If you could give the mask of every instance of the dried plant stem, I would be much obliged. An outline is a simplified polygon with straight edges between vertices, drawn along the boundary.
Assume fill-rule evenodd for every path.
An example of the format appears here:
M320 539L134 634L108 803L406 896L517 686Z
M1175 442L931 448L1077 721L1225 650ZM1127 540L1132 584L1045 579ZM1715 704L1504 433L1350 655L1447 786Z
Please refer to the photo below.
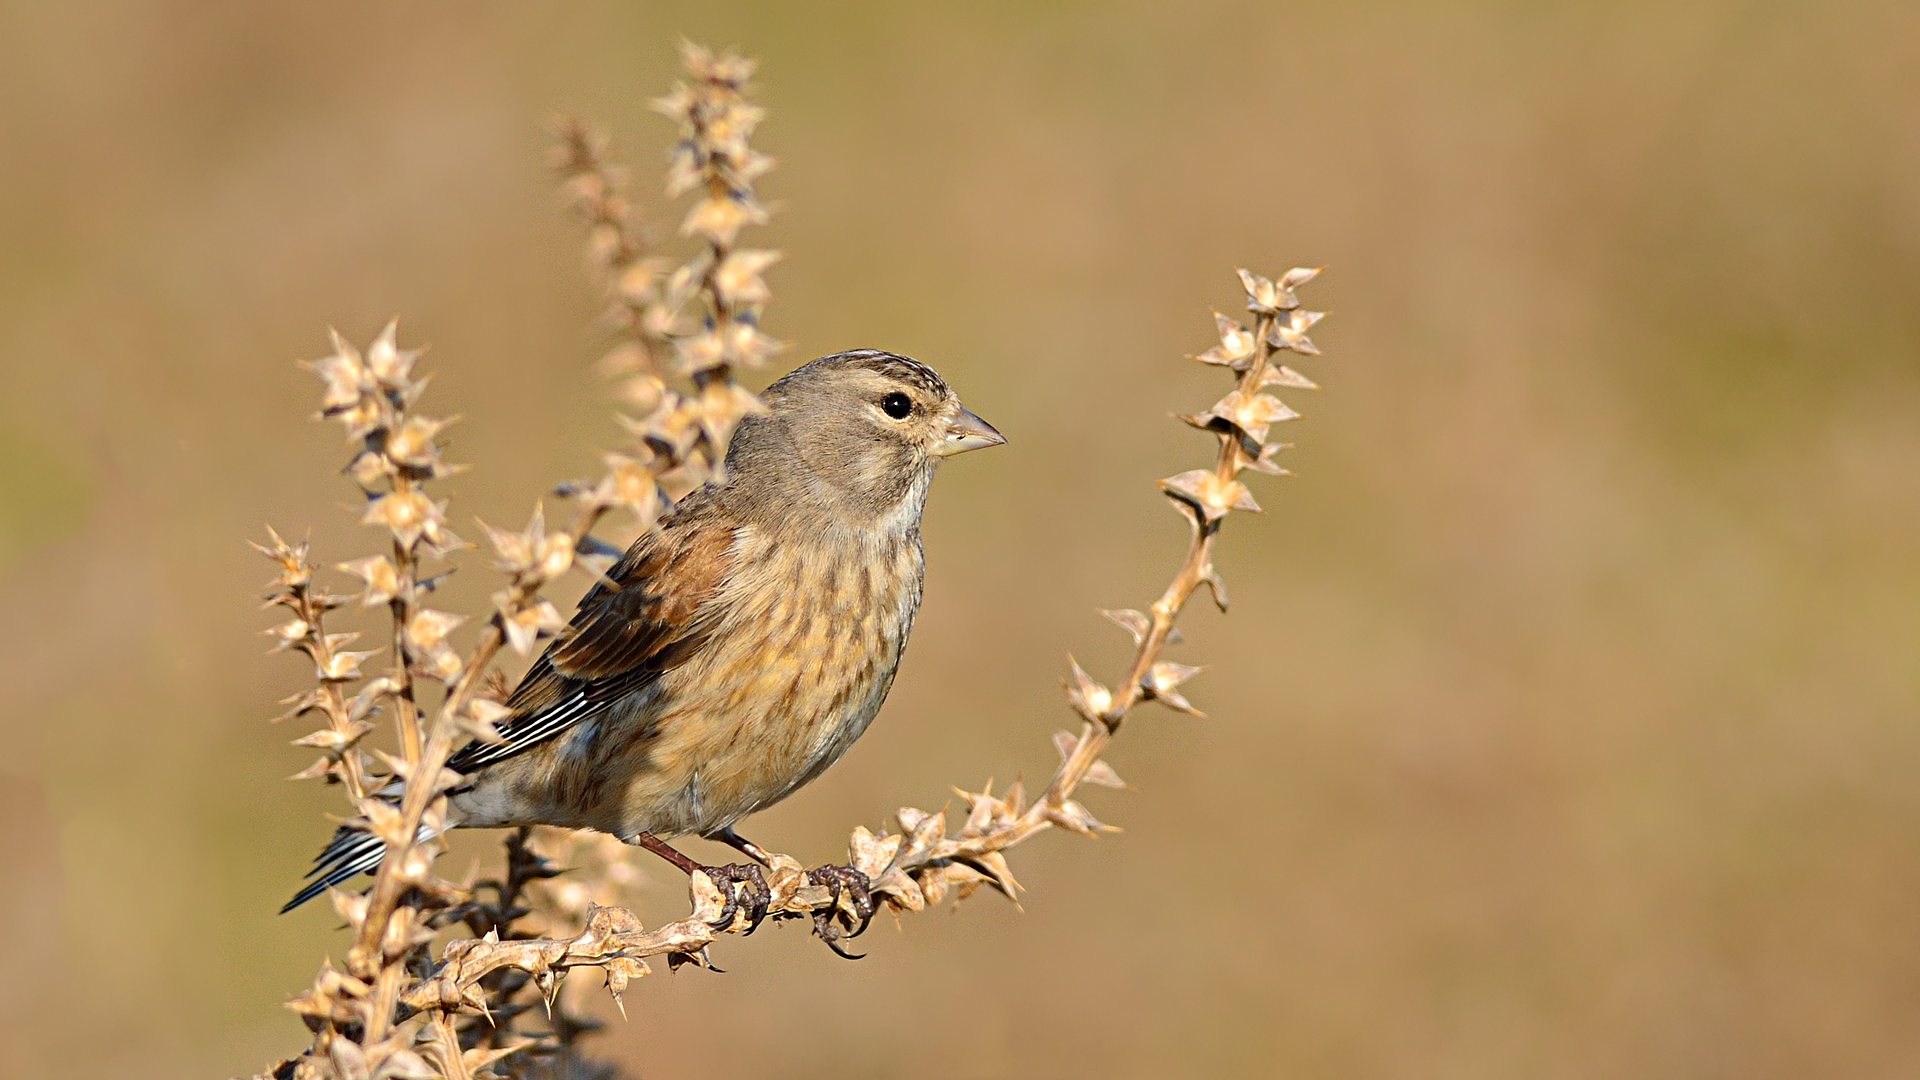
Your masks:
M1146 677L1173 633L1174 624L1195 590L1215 575L1212 566L1212 549L1225 517L1207 520L1203 515L1188 515L1192 531L1189 550L1181 569L1162 595L1150 607L1151 622L1135 653L1111 706L1099 717L1110 738L1132 707L1147 693ZM1257 333L1262 342L1257 360L1238 381L1238 392L1251 396L1257 393L1268 370L1273 348L1265 342L1271 330L1271 316L1262 316ZM1222 432L1214 473L1221 486L1233 482L1244 466L1236 434Z
M297 740L295 744L323 748L328 755L301 776L332 774L344 784L356 804L368 794L368 780L363 762L357 754L349 752L370 727L359 724L342 689L342 682L327 676L353 664L339 647L351 640L353 635L329 635L325 629L325 612L338 604L338 598L314 593L307 556L308 544L290 545L269 528L272 546L255 544L255 548L281 564L280 589L268 603L291 610L295 620L267 632L279 640L275 651L294 648L309 654L321 679L315 689L282 702L289 707L282 720L317 708L327 719L328 729Z
M1017 887L1000 853L1055 825L1089 835L1106 828L1071 799L1077 788L1100 769L1102 784L1118 783L1100 757L1132 709L1149 697L1194 713L1176 686L1198 670L1158 659L1174 637L1176 621L1195 591L1205 583L1224 611L1226 594L1212 563L1213 544L1230 509L1257 509L1237 477L1246 468L1283 473L1270 459L1282 446L1263 444L1268 423L1298 416L1259 390L1274 383L1311 388L1304 378L1272 362L1281 347L1318 354L1303 330L1321 316L1314 312L1290 316L1286 334L1277 329L1283 314L1294 311L1291 289L1318 273L1297 269L1275 283L1243 272L1252 308L1261 313L1254 334L1222 322L1223 348L1200 359L1231 365L1238 375L1235 390L1209 413L1181 419L1217 435L1221 443L1213 469L1162 480L1162 487L1191 524L1191 542L1179 570L1147 614L1129 611L1107 613L1136 636L1136 648L1117 693L1096 684L1075 663L1068 697L1085 722L1042 797L1024 807L1018 784L1004 796L963 792L971 807L967 826L957 838L944 837L944 816L903 807L898 816L904 835L875 837L863 828L854 831L851 863L869 875L873 890L897 912L935 902L952 878L964 894L979 884L992 885L1012 898ZM545 975L581 966L607 967L616 999L628 978L647 972L639 958L655 955L698 958L724 933L743 930L743 919L721 929L711 924L726 899L705 874L692 875L694 911L686 918L649 931L624 908L595 908L575 938L502 941L495 936L450 943L434 976L407 994L405 1004L417 1009L475 1009L482 979L505 968ZM825 918L853 918L846 895L818 886L793 858L776 854L772 860L770 912L776 917L811 915L825 937Z
M400 965L382 963L381 940L409 883L408 857L419 842L420 827L430 806L442 796L446 786L432 780L441 776L453 752L468 739L470 729L457 720L468 706L482 678L506 642L505 614L497 611L484 628L458 679L434 719L423 750L407 759L416 782L408 784L401 808L401 823L378 872L367 913L349 960L353 970L364 978L377 968L376 998L369 1022L369 1040L384 1038L383 1024L393 1015L406 971ZM511 587L508 611L520 611L536 600L547 577L536 570L517 575ZM573 551L605 512L604 505L583 503L566 535L566 550Z
M364 522L389 532L388 553L340 565L365 583L361 606L387 608L392 665L349 699L344 686L363 678L358 665L372 654L342 651L353 635L324 633L320 616L348 599L314 593L305 545L262 548L282 565L273 603L291 610L295 619L269 633L314 659L319 686L289 701L291 715L322 711L327 726L299 741L327 753L305 776L340 780L359 811L329 851L367 860L367 833L379 841L381 855L372 887L360 896L334 891L334 905L354 930L343 973L324 968L312 989L290 1003L315 1032L314 1049L292 1064L297 1075L470 1075L518 1049L562 1050L585 1024L570 1022L545 1041L441 1012L410 1018L400 1005L437 930L463 920L497 934L526 912L512 904L522 886L550 872L541 859L510 844L510 874L492 907L431 872L450 818L445 793L459 780L446 766L469 740L499 738L491 724L512 714L481 689L505 645L526 656L538 641L566 630L566 622L539 592L576 564L598 579L614 552L590 536L609 509L624 507L649 527L675 493L693 490L717 475L734 428L759 402L735 381L735 371L758 366L782 346L758 332L760 310L771 295L760 275L779 255L735 247L740 228L766 220L751 183L772 164L746 142L762 113L744 97L753 64L688 46L682 51L689 77L657 106L681 125L669 193L701 192L681 231L702 243L696 255L678 268L647 256L626 202L584 130L568 129L564 166L629 341L614 351L626 401L640 416L624 420L637 439L625 453L606 455L607 471L598 482L564 484L560 493L578 500L570 527L549 534L540 507L521 534L485 526L508 580L465 657L451 647L448 636L464 619L425 607L422 561L466 546L444 526L444 505L428 498L423 484L457 471L440 460L439 432L452 422L413 412L426 383L411 374L417 353L399 350L391 324L364 355L334 335L334 354L306 366L326 382L322 415L342 422L357 451L347 471L368 498ZM396 756L358 749L381 706L392 710ZM445 686L436 710L421 707L422 675ZM507 1000L526 980L496 984L504 1017L518 1011ZM469 1039L491 1041L493 1050L462 1049ZM691 393L669 388L667 375L684 380Z
M605 164L603 140L578 121L565 121L559 127L560 144L553 163L573 200L574 207L587 226L589 255L610 296L606 320L620 329L627 340L609 358L615 368L657 380L663 370L670 341L656 319L652 291L653 268L646 264L647 246L615 171Z
M332 731L343 737L354 737L346 703L338 685L330 683L320 688L321 707L328 719ZM368 785L364 767L356 756L346 759L341 770L341 777L350 798L357 802L368 794ZM322 663L331 658L323 655Z
M412 620L417 572L417 563L410 549L395 539L391 545L399 588L389 603L392 625L392 648L395 661L391 674L396 684L392 695L403 754L409 763L417 766L423 757L418 707L414 690L411 667L404 661L407 654L406 628Z
M594 1025L557 1007L561 976L575 967L599 967L616 1004L651 956L705 964L708 945L752 927L735 882L692 871L688 916L649 931L629 909L611 904L625 864L603 855L594 888L570 874L573 900L548 880L561 872L523 828L510 834L501 878L460 886L433 875L450 814L446 793L461 780L446 765L470 739L498 740L493 723L513 715L487 677L507 646L522 656L568 627L541 591L576 564L599 580L617 553L591 536L610 509L626 509L648 528L677 495L718 479L732 434L760 402L734 380L785 347L759 331L770 293L762 276L781 254L738 245L739 230L767 219L752 185L773 163L747 144L763 112L746 99L751 62L686 45L687 78L655 106L680 125L666 191L697 196L679 229L698 249L680 265L650 254L597 140L576 125L563 130L561 170L589 229L589 252L605 278L611 318L624 335L606 365L619 379L633 445L606 457L602 478L560 487L577 504L568 527L548 533L541 505L518 534L483 524L507 580L464 657L448 643L461 617L427 608L423 562L465 548L424 486L457 470L441 460L438 433L452 422L413 411L425 386L391 324L363 355L335 334L333 355L306 365L326 382L322 415L342 422L357 452L347 471L368 499L364 523L386 529L389 552L339 566L364 581L360 606L387 609L392 653L388 671L348 694L370 652L347 651L356 634L325 632L326 614L353 598L315 591L306 544L261 546L281 567L270 602L292 616L268 635L313 660L315 686L287 701L289 717L319 711L326 723L297 742L325 755L301 776L341 782L359 815L342 831L332 884L383 855L370 890L330 894L354 934L343 971L324 966L311 989L289 1003L313 1031L312 1049L272 1071L277 1080L590 1075L571 1044ZM1225 589L1211 562L1220 527L1231 511L1259 509L1239 476L1246 469L1280 475L1268 426L1298 416L1262 388L1314 384L1274 362L1278 349L1318 355L1305 332L1321 316L1300 310L1292 291L1318 272L1298 269L1272 281L1241 270L1255 330L1216 313L1222 344L1195 358L1233 371L1235 388L1206 412L1180 419L1219 438L1214 465L1159 481L1192 530L1180 569L1148 611L1106 612L1136 643L1121 680L1109 691L1073 662L1066 694L1083 727L1053 737L1062 764L1031 805L1018 781L1002 793L961 791L968 814L952 836L944 812L900 807L897 833L852 831L847 865L809 868L786 854L766 856L767 915L806 919L836 953L884 906L898 916L990 887L1013 899L1019 891L1004 852L1055 826L1090 837L1108 829L1074 798L1083 785L1125 786L1101 757L1134 707L1149 699L1198 716L1177 688L1200 669L1162 660L1184 608L1203 583L1224 611ZM359 748L381 706L392 709L394 755ZM551 1032L516 1031L514 1016L537 1005L544 998ZM475 936L448 939L434 963L430 946L445 930L461 928ZM517 921L532 914L543 922L538 935ZM438 687L437 709L421 704Z

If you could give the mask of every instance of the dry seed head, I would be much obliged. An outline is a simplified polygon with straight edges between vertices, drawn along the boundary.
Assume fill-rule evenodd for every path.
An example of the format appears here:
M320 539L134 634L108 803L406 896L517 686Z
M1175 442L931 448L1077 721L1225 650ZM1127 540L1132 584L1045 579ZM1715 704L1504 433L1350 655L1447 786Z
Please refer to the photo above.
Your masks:
M501 615L503 626L509 645L521 656L529 655L533 646L539 638L555 636L566 630L568 623L551 603L543 599L521 605L510 590L494 593L492 598Z
M389 322L369 347L366 356L366 365L375 380L385 389L402 393L410 391L414 385L410 379L411 368L421 354L420 350L401 350L397 348L397 319Z
M282 713L271 720L276 723L301 716L314 711L325 711L325 701L318 690L306 690L283 699L279 702L284 708Z
M1053 733L1052 740L1063 764L1070 760L1079 744L1081 737L1060 728Z
M324 728L292 741L292 745L320 749L337 756L355 745L376 727L370 723L363 720L353 722L344 730Z
M574 542L570 533L560 532L549 534L546 529L543 504L537 502L526 528L517 534L479 522L496 552L494 566L502 572L515 575L532 574L543 582L562 575L572 564L574 556Z
M1226 315L1214 312L1221 344L1193 358L1205 363L1226 366L1242 371L1255 354L1258 344L1256 336L1244 326Z
M657 302L660 297L661 285L667 272L668 261L658 257L636 259L620 271L613 283L614 292L622 299L631 304L648 304Z
M712 257L711 250L703 249L687 262L676 267L664 280L661 292L661 307L668 312L676 314L690 302L697 293L705 276Z
M375 556L336 565L337 569L359 578L367 584L359 597L362 605L370 607L388 603L398 594L400 587L398 572L391 560L385 556Z
M1306 335L1306 331L1324 317L1326 313L1299 310L1287 312L1283 319L1276 319L1267 337L1268 343L1276 348L1286 349L1309 355L1320 356L1321 352Z
M422 650L432 650L442 647L451 631L466 621L466 617L458 615L421 607L413 616L406 628L406 638L412 647Z
M316 678L322 682L347 682L361 678L360 664L367 659L378 654L379 650L357 652L333 651L323 659L315 656Z
M498 724L514 715L514 711L500 703L483 697L475 697L468 702L466 708L455 716L463 732L486 743L496 744L504 740L496 728Z
M330 755L317 759L305 769L290 775L285 779L293 781L327 778L330 782L339 780L341 767L337 759Z
M913 877L897 868L890 868L868 886L871 894L884 900L896 915L902 910L914 912L924 910L926 903L924 893Z
M1084 836L1095 837L1101 832L1118 831L1117 827L1104 824L1097 819L1081 804L1068 798L1056 804L1048 804L1045 808L1045 815L1051 823Z
M697 334L679 339L674 342L677 359L676 372L684 376L701 374L728 364L727 345L724 335L714 328Z
M994 815L994 810L998 803L992 796L993 781L991 777L983 786L980 792L970 792L957 787L953 789L955 794L959 795L969 808L968 816L962 826L961 836L979 836Z
M672 156L663 186L668 199L676 199L699 186L704 178L702 163L695 149L690 145L682 145ZM684 103L677 96L660 100L661 112L674 117L684 116L691 106L690 91Z
M758 60L745 58L729 50L715 54L712 50L683 38L679 46L683 66L698 79L735 90L741 90L757 70Z
M710 446L719 447L728 445L743 418L748 414L765 413L767 408L757 396L734 382L710 383L702 392L700 398L700 414L703 434Z
M1321 272L1321 268L1295 268L1284 274L1278 282L1256 275L1245 269L1239 269L1237 273L1248 294L1248 310L1265 315L1271 315L1299 307L1293 290L1311 280Z
M591 261L602 266L614 266L619 264L624 250L625 238L617 225L610 221L602 221L589 230L588 252Z
M1259 512L1260 508L1245 485L1236 480L1222 480L1213 470L1190 470L1159 481L1159 485L1176 503L1196 509L1208 523L1216 521L1235 509Z
M1204 669L1171 662L1160 662L1152 665L1142 682L1142 687L1147 696L1181 712L1201 718L1202 713L1191 705L1177 690L1181 684Z
M1301 415L1270 395L1256 393L1250 394L1235 388L1203 414L1179 416L1181 420L1195 427L1234 435L1255 455L1265 439L1271 424L1299 419Z
M1069 657L1074 682L1067 684L1069 701L1084 718L1092 722L1102 722L1101 718L1112 706L1112 692L1091 678L1074 659Z
M367 495L375 494L389 487L399 471L395 464L383 454L365 450L358 454L344 471Z
M462 658L445 640L451 631L465 621L465 617L422 607L408 622L404 632L410 659L425 673L449 685L458 678L464 666Z
M396 348L397 322L390 322L363 355L335 331L329 331L334 351L327 357L301 364L323 380L322 416L341 421L351 439L363 439L378 431L392 429L398 416L425 387L425 380L413 380L410 373L420 351Z
M765 224L769 217L766 210L748 197L730 191L711 195L695 204L682 223L680 231L685 236L706 240L723 247L730 247L736 240L740 229L748 225Z
M850 865L859 870L870 878L877 879L891 863L903 840L901 835L891 835L876 836L862 826L856 828L851 836L849 848Z
M644 524L650 524L658 515L662 506L658 482L652 467L654 455L647 450L647 460L620 454L607 454L603 459L608 469L592 497L603 505L624 507Z
M314 361L303 361L301 365L323 380L322 409L330 415L359 403L363 397L375 389L373 380L362 359L360 352L334 330L329 329L330 341L334 349L333 353Z
M761 249L742 249L730 253L714 272L714 285L722 300L730 305L751 304L763 304L771 299L771 293L762 277L763 272L783 257L783 252Z
M922 831L931 827L936 837L944 832L944 814L929 813L914 807L901 807L896 814L896 819L902 830L911 835L917 843L920 838Z
M397 431L390 434L385 444L386 456L396 462L436 477L446 475L450 468L440 459L440 448L436 441L441 431L456 422L458 418L444 419L415 416L406 419Z
M1014 900L1018 909L1017 894L1023 888L1013 876L1004 854L998 850L969 858L968 864L986 875L985 883L991 885L1010 900ZM963 886L963 896L968 891Z
M290 545L269 525L267 529L272 546L264 545L249 541L250 545L263 555L279 564L281 571L271 583L271 587L282 589L304 589L310 581L312 568L308 560L309 542L303 541L297 545Z
M725 355L730 363L750 368L764 367L768 360L787 349L788 343L773 338L761 332L755 318L743 315L732 320L723 330Z
M276 642L270 652L280 652L305 645L312 636L313 628L305 619L297 618L261 632L264 636L270 636Z
M361 521L362 525L375 525L385 527L404 548L411 548L444 513L444 504L437 505L419 490L410 489L386 493L370 501Z
M699 408L697 404L674 393L663 406L645 418L637 420L622 414L616 419L637 438L658 448L669 461L684 457L701 435Z

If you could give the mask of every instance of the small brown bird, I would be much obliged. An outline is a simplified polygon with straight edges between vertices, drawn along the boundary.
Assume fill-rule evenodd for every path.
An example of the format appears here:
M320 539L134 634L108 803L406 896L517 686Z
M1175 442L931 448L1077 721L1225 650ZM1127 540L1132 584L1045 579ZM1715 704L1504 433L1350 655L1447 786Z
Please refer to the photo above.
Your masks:
M768 854L732 830L739 819L782 800L836 762L872 722L891 685L922 596L921 516L935 468L946 457L1006 441L993 427L971 412L932 368L889 352L862 350L817 359L777 381L762 394L768 412L746 418L731 443L724 480L689 494L582 599L570 633L548 647L507 701L515 714L498 727L504 743L470 743L448 762L467 781L450 794L450 824L466 827L541 825L600 830L655 851L682 869L748 884L754 923L764 915L767 889L758 864L702 868L664 842L689 833L728 843L763 865ZM283 912L379 864L385 844L366 831L342 827ZM730 888L724 926L738 911Z

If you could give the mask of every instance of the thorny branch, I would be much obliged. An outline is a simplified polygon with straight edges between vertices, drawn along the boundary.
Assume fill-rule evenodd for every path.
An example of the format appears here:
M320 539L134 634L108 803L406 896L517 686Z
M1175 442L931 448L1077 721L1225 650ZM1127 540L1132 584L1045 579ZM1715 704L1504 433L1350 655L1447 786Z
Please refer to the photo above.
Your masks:
M1054 826L1089 836L1108 829L1072 797L1080 785L1125 786L1100 756L1134 706L1148 699L1199 716L1177 687L1201 669L1158 659L1164 647L1176 638L1175 622L1195 590L1205 582L1222 611L1227 606L1224 586L1212 564L1212 546L1229 511L1259 509L1238 476L1247 468L1284 475L1274 458L1286 445L1265 443L1270 424L1299 416L1261 389L1276 385L1313 389L1314 384L1273 359L1281 349L1319 355L1305 332L1322 314L1299 310L1293 291L1319 272L1296 268L1275 282L1241 271L1258 324L1253 332L1220 315L1222 345L1196 358L1229 367L1237 376L1235 388L1208 412L1179 418L1220 438L1215 467L1181 474L1159 482L1191 527L1191 543L1180 570L1147 614L1130 609L1103 613L1134 636L1136 648L1119 691L1108 690L1074 663L1067 698L1083 720L1081 733L1056 732L1062 763L1045 791L1029 806L1019 783L1002 795L960 791L970 811L958 834L947 836L945 814L905 806L896 814L901 833L876 836L861 826L850 839L851 865L872 879L871 892L897 913L941 903L953 889L961 899L985 884L1014 899L1018 887L1002 852ZM512 968L538 975L581 966L605 967L616 999L629 980L648 971L641 956L697 956L722 935L744 927L744 915L724 931L711 927L726 898L705 875L693 876L694 911L685 919L648 931L623 907L593 909L582 932L573 938L508 941L486 938L450 943L438 970L404 999L413 1008L481 1008L480 983L494 972ZM853 897L810 882L798 861L778 855L769 878L774 916L830 916L852 930L873 913L857 909Z
M766 221L752 184L773 165L747 143L764 113L745 99L752 62L684 45L687 80L654 105L681 127L666 184L669 197L700 193L679 229L698 249L681 264L652 252L597 138L576 124L563 127L556 165L587 228L589 257L610 298L606 321L621 337L602 365L617 379L631 446L605 456L601 479L562 484L557 493L577 502L569 525L549 533L540 505L519 533L482 524L506 583L465 656L450 643L464 618L424 606L438 579L422 569L469 546L452 533L426 485L459 470L441 459L440 435L451 422L415 411L425 386L391 324L363 354L335 334L332 354L307 366L326 383L321 415L342 422L356 451L347 471L367 497L363 522L386 530L390 552L338 565L361 582L360 606L388 610L392 663L385 674L365 679L359 666L378 653L347 651L357 634L326 632L326 615L356 598L315 591L307 544L261 546L281 567L268 603L292 614L268 635L313 660L316 687L287 701L286 718L319 712L326 726L296 741L324 755L300 776L342 783L362 825L386 844L385 861L364 896L333 891L334 906L355 932L344 970L324 967L312 988L289 1003L315 1034L311 1050L270 1070L273 1077L450 1077L590 1074L573 1041L595 1027L559 1002L562 976L573 967L600 967L615 1002L652 956L707 965L706 950L721 934L747 930L747 916L715 930L730 884L691 875L693 910L683 919L648 931L628 908L603 905L633 873L621 854L592 839L513 832L502 878L459 885L433 876L454 776L445 763L468 738L496 739L506 686L492 666L504 646L523 656L567 625L540 591L576 565L597 578L619 553L591 535L608 511L624 508L647 528L674 499L716 477L739 419L761 406L734 378L785 348L758 328L770 294L761 275L780 253L736 246L740 229ZM782 854L770 860L771 918L807 918L832 949L863 931L878 907L915 912L988 886L1013 899L1020 890L1003 852L1055 826L1090 836L1109 829L1074 798L1081 785L1125 786L1100 756L1133 708L1147 699L1199 716L1178 687L1201 669L1161 660L1185 604L1203 583L1223 611L1227 592L1212 564L1213 545L1229 512L1259 509L1240 477L1245 469L1283 475L1268 428L1299 416L1264 389L1314 385L1275 359L1282 350L1319 355L1306 333L1321 315L1301 310L1293 291L1319 271L1294 269L1274 281L1240 270L1255 327L1216 314L1221 344L1194 358L1232 371L1235 387L1206 412L1179 418L1219 440L1214 464L1159 481L1192 530L1187 556L1166 590L1148 609L1102 612L1131 635L1137 648L1113 690L1072 663L1067 698L1083 725L1053 736L1062 761L1049 786L1029 804L1019 782L1003 793L960 791L969 813L951 836L945 813L901 807L895 833L852 832L849 863L870 885L864 892ZM393 710L395 754L362 748L382 708ZM515 1018L543 1004L550 1031L519 1030ZM558 883L561 863L588 869ZM438 707L421 701L437 685ZM521 925L531 916L548 936Z

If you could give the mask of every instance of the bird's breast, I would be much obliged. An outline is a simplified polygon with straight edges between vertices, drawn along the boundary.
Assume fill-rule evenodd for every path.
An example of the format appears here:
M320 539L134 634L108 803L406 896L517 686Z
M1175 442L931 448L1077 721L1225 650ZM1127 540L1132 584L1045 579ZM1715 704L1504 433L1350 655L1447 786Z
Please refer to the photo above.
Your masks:
M647 750L647 767L637 771L626 795L629 822L654 832L707 832L780 799L836 761L872 721L890 686L920 601L923 563L917 532L856 536L833 534L775 535L743 527L734 546L735 570L716 598L723 613L704 650L664 678L655 737Z

